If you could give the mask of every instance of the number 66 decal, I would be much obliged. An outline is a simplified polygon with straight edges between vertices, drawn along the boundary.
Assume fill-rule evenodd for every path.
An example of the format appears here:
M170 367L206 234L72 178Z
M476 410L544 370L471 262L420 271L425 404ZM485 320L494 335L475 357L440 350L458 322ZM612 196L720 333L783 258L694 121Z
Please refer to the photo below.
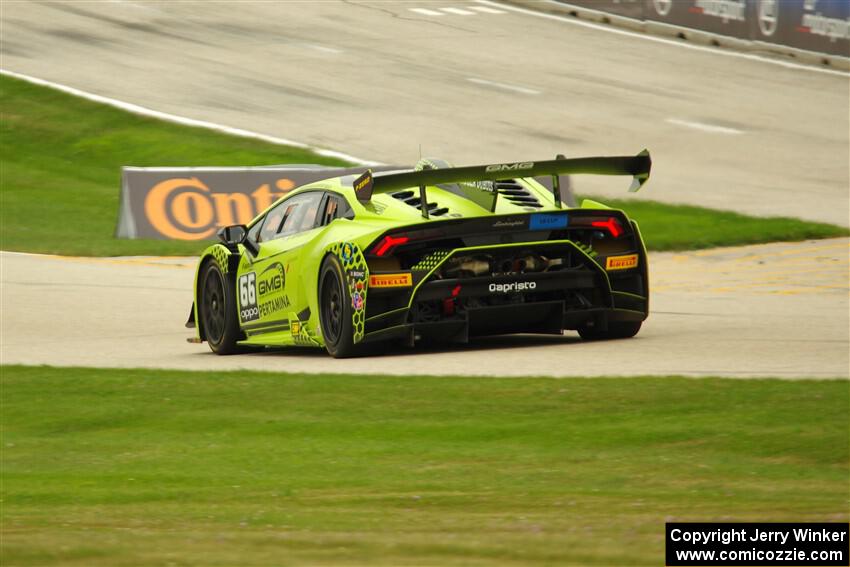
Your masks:
M239 277L239 289L240 305L243 307L250 307L256 305L256 276L254 272L251 272Z

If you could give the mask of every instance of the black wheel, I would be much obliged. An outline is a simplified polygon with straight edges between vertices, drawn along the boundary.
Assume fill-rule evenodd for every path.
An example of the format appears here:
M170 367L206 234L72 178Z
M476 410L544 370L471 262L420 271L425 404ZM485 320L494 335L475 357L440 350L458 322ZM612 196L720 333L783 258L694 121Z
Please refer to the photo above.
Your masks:
M640 330L642 323L626 321L627 322L609 322L607 331L602 331L592 327L585 326L578 329L578 332L582 339L587 340L603 340L629 338L634 337Z
M202 273L200 282L199 315L201 328L212 351L221 355L231 354L242 351L236 343L241 337L237 317L237 311L235 299L235 289L216 261L212 260L205 267Z
M361 350L353 344L353 329L351 297L346 286L341 264L337 258L331 255L326 258L320 271L319 290L320 321L322 334L328 353L337 358L344 358L356 355Z

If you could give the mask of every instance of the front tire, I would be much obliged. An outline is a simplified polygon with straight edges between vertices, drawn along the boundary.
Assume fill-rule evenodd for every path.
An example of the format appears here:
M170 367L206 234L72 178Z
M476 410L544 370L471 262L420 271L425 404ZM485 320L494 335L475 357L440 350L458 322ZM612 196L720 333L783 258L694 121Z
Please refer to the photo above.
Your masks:
M236 299L234 286L230 284L230 279L223 272L216 260L212 260L206 264L201 276L199 291L199 317L201 321L201 326L210 349L215 353L221 355L233 354L241 351L237 344L240 337L240 332L237 317Z
M353 341L352 301L347 288L341 264L335 256L329 255L324 261L320 270L319 285L320 323L325 346L329 354L335 358L344 358L355 356L359 351Z
M619 322L609 322L607 330L603 331L593 327L585 326L579 328L578 332L582 339L587 340L605 340L629 338L634 337L639 331L643 322L621 321Z

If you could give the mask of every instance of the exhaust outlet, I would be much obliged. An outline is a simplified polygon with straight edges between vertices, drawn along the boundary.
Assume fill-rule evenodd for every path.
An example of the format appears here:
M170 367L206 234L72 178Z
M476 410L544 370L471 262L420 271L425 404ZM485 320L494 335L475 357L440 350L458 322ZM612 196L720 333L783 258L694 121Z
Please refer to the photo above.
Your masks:
M466 257L455 261L445 269L444 273L446 277L480 276L489 274L491 271L491 262L489 258L485 257Z
M524 272L537 272L544 271L548 266L548 261L541 256L535 255L528 255L515 260L515 265L518 269L515 271Z

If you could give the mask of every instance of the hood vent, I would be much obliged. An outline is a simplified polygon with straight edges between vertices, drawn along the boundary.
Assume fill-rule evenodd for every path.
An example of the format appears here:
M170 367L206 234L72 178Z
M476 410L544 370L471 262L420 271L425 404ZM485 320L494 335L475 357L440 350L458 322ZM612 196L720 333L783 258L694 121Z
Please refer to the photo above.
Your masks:
M533 194L527 189L514 180L500 180L495 182L496 189L501 197L506 199L513 204L531 210L542 208L543 206Z

